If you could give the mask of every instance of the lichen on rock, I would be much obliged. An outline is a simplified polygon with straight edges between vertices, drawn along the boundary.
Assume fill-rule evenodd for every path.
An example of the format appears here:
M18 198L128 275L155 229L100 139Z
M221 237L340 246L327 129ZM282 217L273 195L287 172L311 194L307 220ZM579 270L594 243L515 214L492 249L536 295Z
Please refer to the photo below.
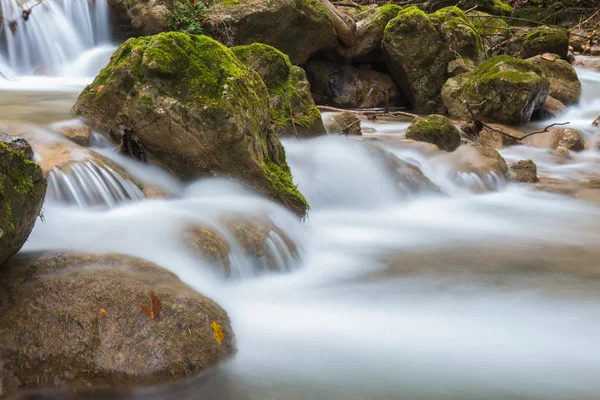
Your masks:
M187 180L216 175L236 178L252 189L278 200L300 215L305 215L307 203L294 184L286 162L284 149L271 127L271 115L268 89L258 73L247 68L230 50L211 38L174 32L169 32L153 36L130 39L123 44L112 57L110 63L80 95L73 109L96 128L122 143L122 148L126 153L142 160L149 160L166 168L178 176Z

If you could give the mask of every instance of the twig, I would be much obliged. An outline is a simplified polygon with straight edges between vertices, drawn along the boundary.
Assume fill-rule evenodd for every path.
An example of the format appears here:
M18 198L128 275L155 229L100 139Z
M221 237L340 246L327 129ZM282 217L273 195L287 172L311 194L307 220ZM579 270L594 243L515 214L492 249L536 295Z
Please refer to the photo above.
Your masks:
M394 111L387 113L383 113L379 111L364 111L358 110L342 109L329 106L316 106L320 111L341 112L347 112L364 115L368 117L371 116L387 115L388 116L404 116L412 118L418 117L418 115L406 112L398 111Z

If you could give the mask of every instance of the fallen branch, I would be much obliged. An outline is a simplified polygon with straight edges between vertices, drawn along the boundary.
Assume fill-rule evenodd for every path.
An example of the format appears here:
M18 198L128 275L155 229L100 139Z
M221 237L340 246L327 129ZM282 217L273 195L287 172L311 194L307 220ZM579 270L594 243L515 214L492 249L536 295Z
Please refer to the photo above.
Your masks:
M327 106L316 106L320 111L339 112L347 112L364 115L365 117L384 116L389 116L393 117L400 116L404 116L412 118L418 117L418 115L406 112L398 111L383 112L377 111L365 111L357 110L343 109Z

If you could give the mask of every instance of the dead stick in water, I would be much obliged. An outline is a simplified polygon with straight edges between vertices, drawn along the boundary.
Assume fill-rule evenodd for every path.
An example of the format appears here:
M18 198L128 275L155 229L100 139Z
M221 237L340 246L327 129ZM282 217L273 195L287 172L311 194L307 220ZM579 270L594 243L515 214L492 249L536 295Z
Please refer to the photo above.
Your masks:
M406 112L398 111L394 111L387 113L383 113L379 111L366 111L346 109L342 109L334 107L328 106L316 106L320 111L341 112L348 112L356 114L360 114L367 117L371 116L393 116L391 117L400 116L404 116L412 118L418 117L418 115Z

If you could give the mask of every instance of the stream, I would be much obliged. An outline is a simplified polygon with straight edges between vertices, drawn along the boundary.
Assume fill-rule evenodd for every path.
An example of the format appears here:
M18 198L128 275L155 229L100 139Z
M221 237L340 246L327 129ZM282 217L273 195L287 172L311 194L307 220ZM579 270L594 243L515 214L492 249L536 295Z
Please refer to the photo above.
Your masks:
M116 196L113 178L54 176L56 190L45 200L43 221L39 220L22 252L46 250L75 250L95 253L113 252L142 257L177 274L181 280L218 303L229 313L239 349L237 355L189 380L163 387L71 393L68 389L27 392L25 398L36 399L72 398L273 400L496 399L598 399L600 395L600 193L587 188L570 195L541 190L539 186L510 183L494 176L456 175L456 157L402 140L406 121L363 121L368 133L356 140L337 136L283 141L295 181L312 206L308 216L303 222L288 210L229 181L213 178L185 184L157 167L125 159L114 151L117 147L99 134L91 148L117 165L134 178L171 194L168 198L144 198L126 191ZM67 0L47 0L22 28L28 31L11 37L0 58L0 130L27 131L28 135L44 137L60 122L74 118L69 111L78 94L107 61L116 44L111 44L104 0L96 0L96 8L66 7ZM180 233L188 223L195 222L219 228L223 215L264 218L295 244L293 255L274 235L270 251L278 263L276 271L267 272L232 244L233 279L225 280L214 267L201 261L187 248ZM582 131L589 148L564 160L546 149L517 145L500 151L508 163L529 158L537 164L539 175L567 186L600 178L600 151L595 149L600 131L590 125L600 112L600 72L577 68L583 87L583 101L559 119ZM370 147L377 144L401 159L417 165L443 193L417 192L401 186ZM51 57L35 46L41 39L55 44ZM4 11L15 4L15 0L1 0ZM92 202L92 191L105 201ZM71 194L57 195L68 186ZM531 127L549 125L550 120Z

